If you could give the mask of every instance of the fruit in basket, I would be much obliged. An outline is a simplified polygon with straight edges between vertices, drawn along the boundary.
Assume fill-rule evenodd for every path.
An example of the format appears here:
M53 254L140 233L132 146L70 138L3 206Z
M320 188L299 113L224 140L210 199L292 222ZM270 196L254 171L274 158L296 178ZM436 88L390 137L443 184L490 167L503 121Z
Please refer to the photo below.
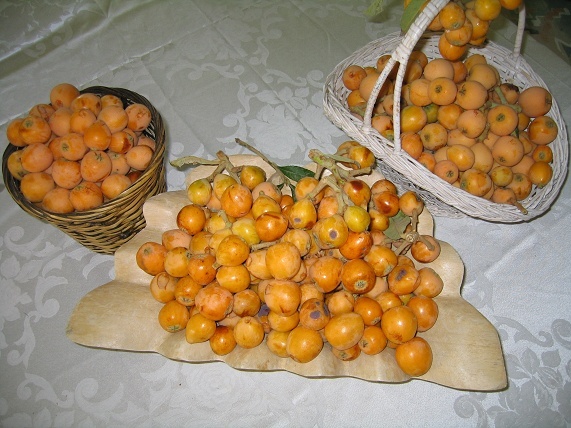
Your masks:
M23 143L27 145L36 143L41 144L46 143L49 139L51 135L51 129L48 122L42 116L29 115L21 121L19 128L19 135Z
M465 54L467 50L467 44L461 45L455 45L449 42L445 35L446 34L441 34L439 41L438 46L440 54L445 58L451 61L456 61L462 58Z
M545 88L537 86L522 88L501 80L497 70L483 55L473 54L463 60L455 61L437 57L426 62L421 76L405 85L403 89L400 117L402 149L423 166L445 181L474 195L492 200L497 203L509 203L526 212L520 201L530 195L533 186L540 188L552 181L554 155L549 145L557 138L559 131L557 123L549 114L553 97ZM374 108L371 122L384 138L393 139L392 118L386 111L379 113ZM385 111L385 105L392 106L394 82L387 79L385 86L389 89L385 95L380 94L376 102ZM391 133L376 126L378 118L391 123ZM511 188L516 198L507 195L511 192L498 192L491 198L498 187ZM349 109L359 117L365 110L365 106L357 106ZM474 17L473 4L466 4L467 17ZM387 64L387 55L382 55L377 63ZM515 173L522 174L515 183L511 184ZM538 163L533 169L534 178L529 177L531 166ZM453 101L451 94L456 91Z
M83 135L86 129L93 124L97 120L97 116L90 110L86 108L74 111L73 110L70 120L70 131Z
M85 93L81 94L72 100L70 107L73 111L80 111L85 109L89 110L96 116L99 114L102 108L101 98L95 94L91 93Z
M100 187L96 183L88 181L84 181L72 189L70 190L70 200L74 208L74 210L79 212L91 210L101 205L105 199Z
M521 0L503 0L503 4L500 0L477 0L466 2L453 0L444 5L429 24L426 30L433 31L442 31L438 45L440 54L443 58L453 61L460 59L465 53L469 45L478 46L485 42L490 22L498 17L503 7L510 10L517 8L521 4ZM403 16L401 20L401 29L406 32L415 18L424 8L427 2L419 2L413 3L414 7L411 7L411 1L405 0Z
M22 150L20 161L25 171L32 172L42 172L49 168L54 159L53 155L49 148L45 144L39 143L28 143Z
M19 131L20 126L24 119L22 118L16 118L9 123L7 127L6 134L8 142L17 147L23 147L25 144L20 134L20 129Z
M143 104L139 103L133 103L125 108L128 118L127 128L132 130L136 132L141 132L147 128L150 124L152 119L151 113L148 107Z
M45 210L61 214L94 209L104 203L117 197L131 185L149 165L155 150L154 140L143 132L150 123L150 111L146 106L136 103L125 107L120 98L113 95L102 96L92 93L80 93L76 87L68 83L55 85L50 92L50 104L36 104L25 117L12 120L8 126L6 135L10 144L19 148L16 155L10 157L9 171L16 180L22 180L24 176L30 173L40 172L51 175L57 186L72 190L67 198L63 197L67 192L59 190L51 194L45 203L38 196L47 193L42 185L47 180L38 180L36 175L24 180L24 190L20 182L20 189L24 198ZM77 181L77 165L80 165L81 181ZM109 176L113 177L103 187L103 181ZM97 183L97 189L85 182ZM71 199L72 211L65 199ZM34 192L32 188L36 182L39 187Z
M129 177L125 175L119 174L109 174L101 183L101 190L103 194L106 199L112 199L118 196L129 187L132 183Z
M551 166L547 162L541 161L536 161L530 168L528 175L531 182L536 186L540 188L544 187L551 180L553 175L553 171Z
M97 120L94 122L84 130L84 142L86 146L93 150L107 150L110 146L112 134L107 126L104 122Z
M80 171L84 180L88 182L101 182L108 176L109 176L112 170L112 165L110 157L106 152L99 150L91 150L85 154L80 163Z
M61 83L54 86L51 90L49 96L51 105L55 108L66 107L71 107L72 101L80 95L79 90L71 84L67 83Z
M523 113L530 117L534 117L546 115L550 111L552 103L552 95L545 88L538 86L532 86L521 91L518 97L518 104L521 108Z
M509 135L515 131L519 121L517 113L510 105L501 104L492 107L488 110L487 115L488 130L496 135L503 136Z
M58 186L68 189L71 189L78 185L83 179L81 172L81 167L79 162L66 160L65 158L61 158L54 161L51 166L51 174L54 181Z
M532 143L539 145L546 145L554 141L557 136L558 132L558 128L557 124L551 117L547 116L538 116L533 119L529 125L528 130L528 136Z
M29 172L20 181L20 188L23 195L32 202L41 202L47 193L55 188L55 184L51 176L44 172Z
M456 30L462 27L466 19L464 9L461 5L455 2L448 2L440 11L438 15L440 23L444 30Z
M522 159L525 153L523 145L519 139L510 135L506 135L499 138L494 144L492 148L492 155L494 159L499 165L512 167L518 164Z
M492 21L498 17L501 11L502 6L499 0L474 0L473 7L476 14L480 19L488 21Z
M74 207L70 199L70 191L71 190L59 187L55 187L47 193L45 195L42 201L42 205L49 211L56 213L65 214L70 213L74 211Z
M362 80L367 76L367 74L364 68L358 65L351 65L344 70L343 77L343 82L348 89L353 90L358 89L360 85Z
M437 161L434 166L433 173L448 183L452 184L458 181L459 175L459 170L457 165L453 161L446 159L442 159L444 160Z
M446 105L451 104L455 101L457 92L457 87L453 79L445 77L439 77L429 82L428 91L428 95L431 102L437 105Z
M151 161L154 152L152 148L146 145L140 144L129 149L125 154L125 158L127 163L131 168L132 170L139 171L143 171L147 168Z
M473 195L482 197L487 194L492 188L493 184L490 176L483 172L474 168L471 168L465 171L460 177L459 187L462 189Z

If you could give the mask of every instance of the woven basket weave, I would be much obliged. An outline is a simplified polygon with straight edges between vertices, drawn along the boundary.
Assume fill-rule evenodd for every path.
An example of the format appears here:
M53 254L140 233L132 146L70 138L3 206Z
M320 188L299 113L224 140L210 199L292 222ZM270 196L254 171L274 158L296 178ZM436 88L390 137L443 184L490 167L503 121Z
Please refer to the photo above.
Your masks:
M542 189L535 187L530 195L521 204L528 210L527 215L511 205L494 203L486 199L474 196L461 189L454 187L430 172L401 148L400 137L400 97L395 95L393 123L395 137L393 141L383 137L371 126L371 117L375 99L394 64L400 64L395 83L395 94L401 94L405 69L412 50L422 50L430 60L441 57L437 46L440 34L425 32L430 22L446 4L449 0L432 0L423 10L405 34L395 33L371 42L338 64L326 79L324 90L324 111L327 117L350 137L371 149L378 159L381 172L402 190L414 190L421 196L434 215L456 218L468 216L494 222L512 223L530 220L546 212L557 197L567 175L568 151L567 132L555 99L548 115L554 119L559 128L558 137L549 145L553 151L553 179ZM538 76L520 54L525 20L525 6L521 5L519 13L519 22L513 52L490 41L482 47L469 47L466 55L477 53L485 56L488 62L499 71L502 82L514 83L522 90L531 86L547 87L543 80ZM348 65L375 66L378 58L387 54L392 55L374 87L363 121L347 109L346 99L349 92L342 83L343 72Z
M145 227L145 221L143 215L143 203L150 197L166 191L166 182L164 161L165 145L165 129L161 116L146 98L140 95L122 88L111 88L96 86L85 89L82 93L94 93L101 96L108 94L114 95L121 98L125 107L134 103L142 103L150 109L152 118L151 122L144 133L156 141L156 146L154 154L148 167L143 173L130 187L115 198L94 209L82 212L75 212L68 214L56 214L44 210L38 205L30 202L23 197L19 188L19 182L10 173L7 167L7 160L9 155L20 148L9 144L3 155L2 165L4 182L10 194L14 200L25 212L58 228L86 247L96 252L104 254L113 254L115 250L128 241L137 233Z

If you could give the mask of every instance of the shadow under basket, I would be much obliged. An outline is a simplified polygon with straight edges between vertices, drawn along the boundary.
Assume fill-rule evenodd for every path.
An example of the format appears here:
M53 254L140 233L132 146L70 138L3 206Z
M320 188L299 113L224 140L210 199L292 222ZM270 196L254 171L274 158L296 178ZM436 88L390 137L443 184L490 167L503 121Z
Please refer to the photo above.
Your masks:
M149 108L152 118L151 122L143 133L154 139L156 143L155 151L149 165L132 185L118 196L91 210L66 214L58 214L43 210L40 205L30 202L24 198L20 190L19 183L10 173L7 167L8 157L19 148L9 143L3 155L2 167L4 182L8 191L16 203L27 213L58 228L89 249L102 254L111 254L145 227L145 220L143 214L143 205L148 198L166 191L166 181L164 160L165 146L165 128L160 114L145 97L126 89L95 86L84 89L80 93L93 93L101 96L109 94L117 96L123 101L124 107L138 102Z

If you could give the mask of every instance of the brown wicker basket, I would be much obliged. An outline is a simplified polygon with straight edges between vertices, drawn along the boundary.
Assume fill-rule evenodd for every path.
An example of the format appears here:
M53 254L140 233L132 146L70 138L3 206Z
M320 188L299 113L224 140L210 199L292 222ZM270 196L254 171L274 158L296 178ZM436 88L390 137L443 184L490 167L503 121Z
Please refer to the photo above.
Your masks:
M568 144L566 128L555 99L548 115L554 119L559 128L559 135L550 145L554 155L552 180L543 188L535 187L532 192L521 204L528 210L526 215L512 205L494 203L486 199L472 195L465 191L449 184L429 171L405 152L400 145L400 97L396 97L393 120L395 137L392 141L380 135L371 125L371 118L374 101L393 64L401 63L395 83L395 94L401 93L405 68L412 50L417 49L423 51L430 60L441 56L438 47L439 33L424 33L428 25L440 10L447 4L449 0L431 0L405 34L395 33L371 42L358 50L338 64L326 80L324 88L324 112L330 120L352 138L370 148L378 158L381 172L403 190L413 190L420 194L433 215L457 218L468 216L494 222L511 223L527 221L545 213L556 199L567 175L568 163ZM519 22L513 52L492 42L487 42L483 47L469 47L467 55L477 53L485 56L488 62L498 70L503 81L515 84L522 90L530 86L547 86L520 54L525 20L525 4L519 10ZM343 86L342 77L344 69L349 65L375 66L378 58L386 53L392 56L378 80L363 120L353 115L346 106L346 99L349 91Z
M134 103L142 103L150 109L152 117L151 123L144 132L156 141L156 148L150 164L140 177L126 190L117 197L92 210L67 214L57 214L46 211L36 204L30 202L23 197L19 188L19 182L8 172L7 161L9 155L20 148L9 144L3 155L2 167L4 182L11 196L22 209L31 215L55 226L89 249L102 254L113 254L115 250L128 241L136 234L145 227L145 221L143 215L143 203L150 197L166 191L166 183L164 159L165 147L165 129L161 116L146 98L127 89L95 86L84 89L82 93L94 93L102 96L108 94L115 95L122 99L125 107Z

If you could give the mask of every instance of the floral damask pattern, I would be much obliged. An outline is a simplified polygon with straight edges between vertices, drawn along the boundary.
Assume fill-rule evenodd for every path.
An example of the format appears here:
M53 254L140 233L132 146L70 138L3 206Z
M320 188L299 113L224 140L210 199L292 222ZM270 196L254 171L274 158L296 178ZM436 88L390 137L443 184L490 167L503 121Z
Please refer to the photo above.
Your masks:
M538 427L563 427L571 424L571 321L562 319L553 320L550 332L541 332L536 336L515 320L498 318L497 325L505 346L512 345L518 349L518 353L506 353L505 357L510 383L507 389L497 394L497 402L490 400L487 394L473 392L456 399L455 410L462 417L469 419L476 419L478 427L497 426ZM533 350L528 346L534 346Z
M8 427L185 426L331 426L428 425L431 420L442 426L571 426L571 325L568 314L569 297L563 285L571 281L563 235L568 238L571 207L569 185L550 214L531 223L506 227L470 219L436 219L437 237L452 244L464 261L466 272L462 295L494 324L502 341L510 387L494 393L455 391L417 380L403 385L378 384L349 379L306 379L286 372L262 373L233 370L222 363L184 364L153 354L136 354L84 348L69 341L65 335L67 320L78 301L88 292L114 278L113 257L93 253L53 227L23 214L0 184L0 425ZM398 29L401 3L391 0L383 15L369 21L362 14L371 1L273 0L208 1L68 0L26 2L5 0L0 6L0 126L3 133L9 121L37 102L41 89L66 80L83 87L95 85L126 87L146 95L160 111L168 130L167 161L186 155L211 157L221 148L230 154L246 151L233 143L236 137L247 141L281 164L305 164L311 147L330 152L347 137L326 119L322 109L323 83L337 63L368 42ZM168 190L183 190L187 171L168 166L167 173ZM546 65L539 71L569 94L565 72ZM560 101L564 117L571 117L570 95ZM414 412L402 408L414 398ZM506 26L505 35L513 34L513 27ZM534 53L544 49L530 43Z
M323 113L321 107L323 81L314 80L322 75L317 71L311 72L308 78L301 78L295 81L282 73L270 71L263 78L266 83L277 89L260 91L255 84L240 86L238 97L242 107L237 113L224 117L224 125L230 128L232 132L228 137L219 139L221 143L233 141L232 135L252 142L255 146L262 147L265 154L275 159L290 159L295 153L304 152L315 144L322 150L328 152L334 151L333 137L342 137L342 132L328 122ZM252 113L252 109L255 113L255 118L246 120ZM309 86L316 92L311 94Z

